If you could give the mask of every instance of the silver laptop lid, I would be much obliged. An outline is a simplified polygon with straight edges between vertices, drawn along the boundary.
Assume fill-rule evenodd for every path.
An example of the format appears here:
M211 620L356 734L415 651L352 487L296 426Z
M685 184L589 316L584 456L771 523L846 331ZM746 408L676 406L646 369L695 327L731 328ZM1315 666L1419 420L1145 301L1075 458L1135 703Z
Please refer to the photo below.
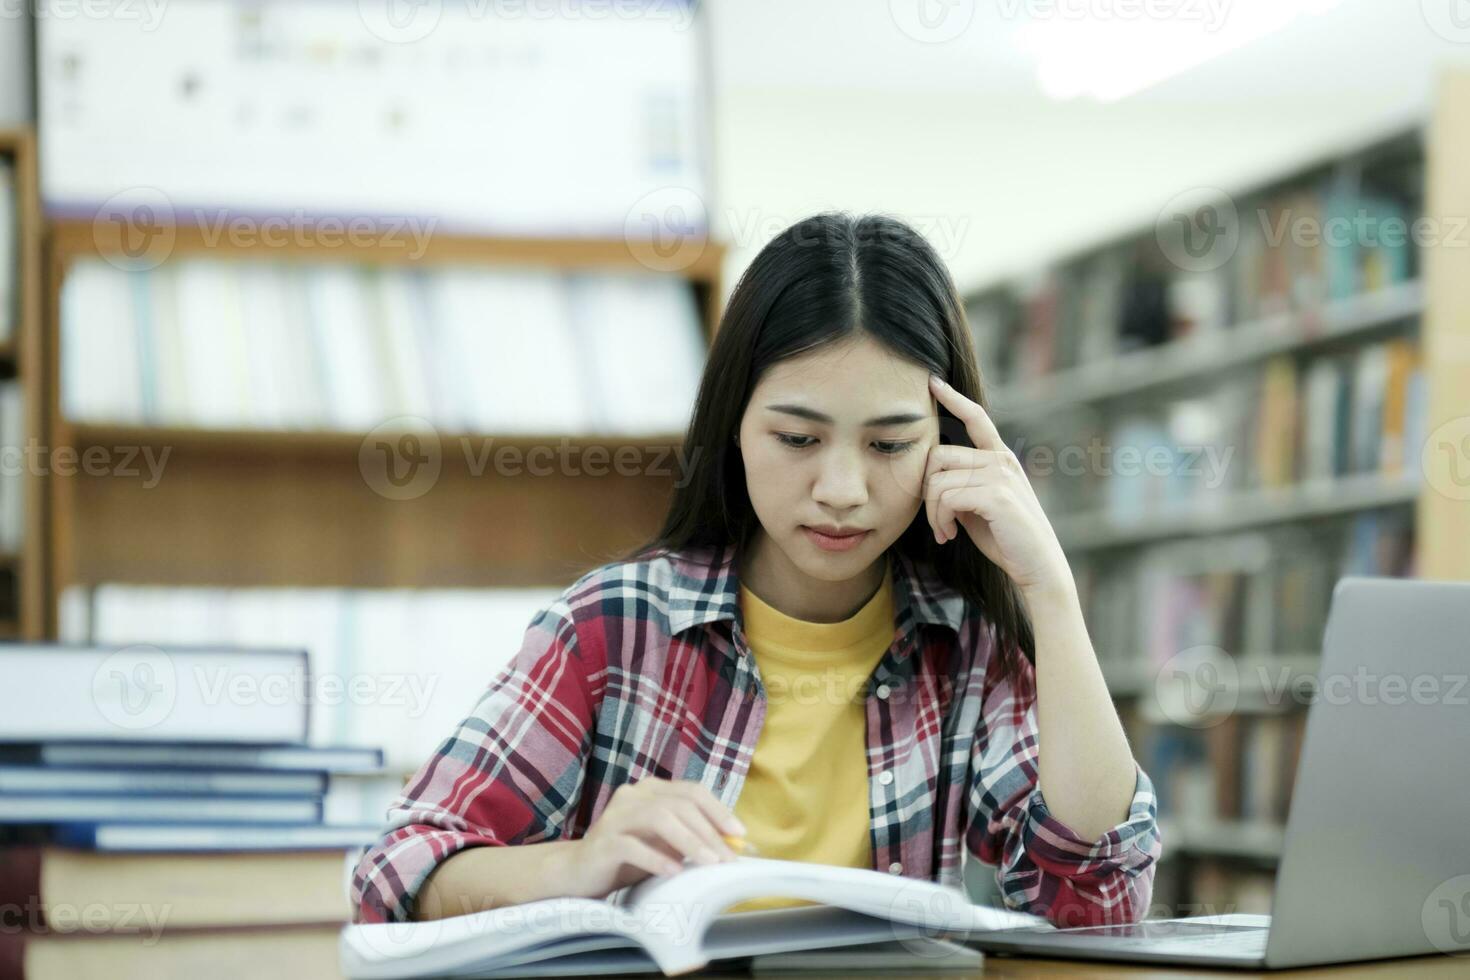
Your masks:
M1333 592L1316 692L1310 709L1273 899L1273 917L1266 953L1269 966L1286 966L1376 958L1439 951L1470 956L1470 584L1370 578L1343 578Z

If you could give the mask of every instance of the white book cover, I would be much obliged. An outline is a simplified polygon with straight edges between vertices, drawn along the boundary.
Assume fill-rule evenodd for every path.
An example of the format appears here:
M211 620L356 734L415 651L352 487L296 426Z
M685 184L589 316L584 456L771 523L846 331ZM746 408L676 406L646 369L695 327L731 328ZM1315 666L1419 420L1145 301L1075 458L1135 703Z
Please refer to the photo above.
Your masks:
M248 424L244 338L244 330L240 315L241 298L238 283L238 270L231 264L217 261L188 259L178 263L179 332L190 401L190 416L194 425L210 428L239 428Z
M283 377L281 387L288 399L284 413L293 429L318 431L328 426L328 392L326 386L326 365L322 363L317 341L311 325L307 283L314 267L291 264L281 266L282 289L286 319L280 339L285 346L285 356L277 366Z
M306 278L312 329L317 339L317 349L323 365L329 418L333 428L357 431L369 431L385 420L383 381L386 375L377 346L373 341L368 286L362 271L352 266L323 264L308 273Z
M148 286L149 274L144 272L123 272L125 304L114 319L108 321L106 330L97 336L98 348L91 352L100 364L108 365L103 379L108 390L107 401L113 407L109 413L111 420L123 423L141 423L144 419L142 332L152 330L152 313Z
M1047 928L1041 917L973 903L961 888L864 869L744 856L728 863L688 866L673 875L650 877L603 900L563 896L433 921L347 925L340 936L340 966L349 980L384 980L422 976L500 977L658 971L669 976L687 974L722 960L804 950L846 947L861 943L949 937L967 939L1016 928ZM804 899L816 905L728 913L724 910L746 900L770 896Z
M687 427L706 356L696 304L687 283L670 277L631 275L593 274L578 277L574 289L578 346L596 368L602 431L636 435L679 433Z
M178 275L172 265L164 265L149 272L147 280L150 300L151 320L148 330L153 362L151 401L152 413L148 421L159 425L180 427L196 424L190 413L190 386L181 331Z
M493 384L504 396L507 432L579 434L589 431L592 421L578 376L577 361L583 357L572 328L568 277L545 269L513 269L495 278L507 314L491 325L494 346L488 356L489 363L482 368L481 384Z
M239 267L242 297L242 320L245 334L250 395L249 416L251 426L256 428L281 429L299 426L300 420L293 416L293 395L289 387L290 377L285 367L293 352L289 336L292 325L289 313L290 296L283 266L243 261Z
M88 641L91 633L91 602L92 588L80 585L69 585L62 590L57 602L58 637L61 642L75 644Z
M32 741L100 739L114 741L192 741L266 743L298 741L306 735L306 714L301 704L269 694L301 682L308 667L304 651L198 647L143 643L65 647L48 644L10 644L0 647L0 669L5 676L26 678L25 684L0 686L0 741Z
M61 289L62 336L60 357L63 413L72 421L99 422L123 421L130 416L129 378L137 378L135 300L129 274L97 259L79 259L69 268Z
M505 337L512 331L511 322L515 315L503 272L483 269L457 269L447 273L443 283L446 319L441 324L441 341L447 339L454 358L457 387L465 399L467 428L472 432L493 434L514 431L516 413L522 408L516 405L510 393L510 372L529 367L510 362L505 355Z
M486 320L487 312L481 305L476 290L482 270L474 267L444 267L426 278L425 288L429 298L430 320L429 362L435 390L440 396L433 421L435 425L451 431L474 432L479 428L480 410L477 387L479 375L473 363L473 331Z
M373 308L386 353L390 395L385 404L385 414L389 416L407 415L432 421L435 413L428 353L422 346L427 334L427 308L417 274L410 271L387 267L373 277Z

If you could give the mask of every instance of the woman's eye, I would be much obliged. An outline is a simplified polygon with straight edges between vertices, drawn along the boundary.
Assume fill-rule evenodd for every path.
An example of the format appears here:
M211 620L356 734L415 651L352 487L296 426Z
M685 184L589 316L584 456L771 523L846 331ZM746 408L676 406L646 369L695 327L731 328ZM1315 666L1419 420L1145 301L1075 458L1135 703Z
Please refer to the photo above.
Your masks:
M887 455L897 455L908 451L916 445L916 441L880 441L873 444L880 453ZM776 437L782 444L794 449L802 449L807 448L816 441L814 437L781 433L775 433Z

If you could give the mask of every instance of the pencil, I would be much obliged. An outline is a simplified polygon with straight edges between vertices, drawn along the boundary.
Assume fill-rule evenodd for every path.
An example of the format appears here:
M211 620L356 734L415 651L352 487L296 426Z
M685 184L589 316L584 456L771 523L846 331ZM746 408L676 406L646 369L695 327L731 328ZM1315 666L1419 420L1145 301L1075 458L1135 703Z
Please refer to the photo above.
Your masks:
M752 856L759 854L759 850L757 846L743 837L727 834L721 836L737 855Z

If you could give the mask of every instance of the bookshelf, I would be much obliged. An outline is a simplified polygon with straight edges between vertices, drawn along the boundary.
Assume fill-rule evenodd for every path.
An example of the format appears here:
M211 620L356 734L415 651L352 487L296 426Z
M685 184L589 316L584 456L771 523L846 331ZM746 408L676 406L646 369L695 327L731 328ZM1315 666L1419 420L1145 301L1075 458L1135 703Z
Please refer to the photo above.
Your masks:
M975 290L965 298L999 428L1027 467L1073 565L1105 675L1138 756L1158 784L1165 845L1157 901L1185 909L1203 904L1266 912L1305 715L1318 679L1321 633L1332 584L1342 574L1409 574L1432 578L1470 579L1470 364L1470 236L1454 216L1470 214L1470 192L1456 176L1470 157L1470 76L1443 78L1430 119L1308 162L1268 183L1196 200L1184 218L1195 231L1225 212L1239 220L1233 246L1211 263L1170 251L1169 222L1142 215L1135 231L1056 258L1043 268ZM1292 238L1302 218L1320 227L1360 212L1380 229L1422 218L1443 235L1392 246L1382 236L1302 243ZM1200 662L1210 669L1211 698L1183 713L1167 678L1182 671L1199 692ZM1183 462L1202 447L1238 451L1213 486ZM1124 472L1118 449L1163 461L1158 473ZM1092 451L1087 463L1064 472L1062 452Z
M443 467L431 490L413 499L387 499L367 484L358 461L367 431L249 429L75 422L63 410L59 356L62 284L77 261L108 257L112 243L88 222L57 219L48 230L47 259L48 414L57 446L116 453L122 448L168 452L164 477L155 485L80 471L52 482L50 629L56 629L56 601L69 586L114 583L237 586L388 588L480 588L568 581L649 534L662 517L678 471L669 458L682 445L682 432L610 434L438 431ZM674 272L650 272L623 240L435 236L414 267L534 267L562 272L595 271L674 277L694 293L706 344L717 319L723 249L716 241L702 243L697 260ZM205 257L233 262L327 261L380 267L404 264L401 252L299 241L286 248L210 242L196 230L180 227L168 261ZM493 440L494 450L551 447L604 459L599 474L592 465L542 475L498 475L461 448ZM605 461L618 453L636 463L618 472Z
M12 379L20 385L21 423L18 429L27 445L46 446L43 412L43 360L41 348L41 219L38 194L35 139L30 129L0 129L0 159L10 166L13 181L15 320L13 333L0 347L0 378ZM44 635L46 610L44 556L45 456L27 454L6 460L6 464L21 469L13 484L22 494L19 549L0 553L0 603L5 611L0 616L0 637L34 639Z

